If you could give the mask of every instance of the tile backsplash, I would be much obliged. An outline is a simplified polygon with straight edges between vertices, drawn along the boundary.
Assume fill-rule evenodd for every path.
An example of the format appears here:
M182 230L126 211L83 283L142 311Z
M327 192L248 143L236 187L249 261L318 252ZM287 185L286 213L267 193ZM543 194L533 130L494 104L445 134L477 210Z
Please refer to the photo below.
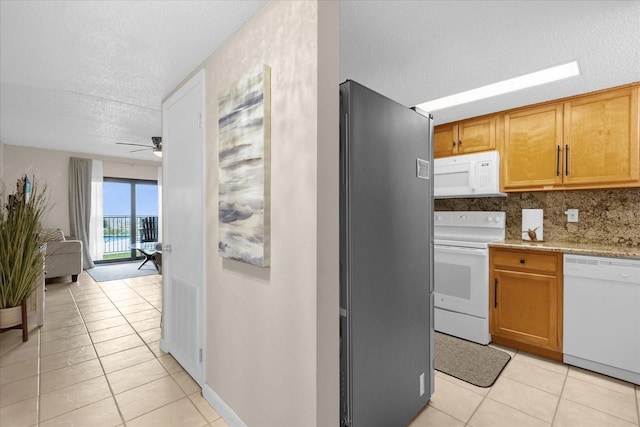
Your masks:
M544 209L544 240L549 241L600 244L615 244L640 247L640 187L630 189L604 190L583 190L511 193L505 198L443 199L434 201L436 211L506 211L506 239L521 239L522 209ZM569 223L564 212L569 208L579 209L578 222Z

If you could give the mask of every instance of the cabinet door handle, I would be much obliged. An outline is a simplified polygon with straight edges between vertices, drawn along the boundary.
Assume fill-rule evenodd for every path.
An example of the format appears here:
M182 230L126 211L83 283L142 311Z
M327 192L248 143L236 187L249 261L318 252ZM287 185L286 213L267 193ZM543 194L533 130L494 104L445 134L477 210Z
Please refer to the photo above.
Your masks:
M462 144L462 141L460 140L458 140L458 146L459 148Z
M561 149L559 145L557 147L556 166L556 176L560 176L560 161Z
M456 146L456 141L452 141L452 147L455 148Z
M525 264L525 259L520 259L520 264Z
M569 155L569 146L567 145L565 145L565 176L568 176L569 172L568 162L570 161L568 159Z
M498 292L498 280L496 277L494 280L494 308L497 308L498 304L497 294Z

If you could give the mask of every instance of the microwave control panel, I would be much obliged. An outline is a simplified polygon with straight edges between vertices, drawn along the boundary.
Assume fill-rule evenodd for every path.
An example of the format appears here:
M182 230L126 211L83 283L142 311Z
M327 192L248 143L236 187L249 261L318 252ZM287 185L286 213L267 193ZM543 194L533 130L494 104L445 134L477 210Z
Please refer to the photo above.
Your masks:
M492 166L492 162L489 160L484 160L479 162L478 162L476 170L476 177L477 181L476 183L477 187L481 188L489 186L491 181Z

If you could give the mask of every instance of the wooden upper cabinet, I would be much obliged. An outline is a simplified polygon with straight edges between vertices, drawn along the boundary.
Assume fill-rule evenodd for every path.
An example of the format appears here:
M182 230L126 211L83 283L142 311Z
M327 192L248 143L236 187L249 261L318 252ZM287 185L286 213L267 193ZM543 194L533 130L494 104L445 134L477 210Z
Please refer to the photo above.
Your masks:
M562 104L519 110L504 115L504 147L502 155L503 175L503 183L505 191L530 187L550 187L562 183L562 162L563 124L562 119L563 113Z
M434 158L450 156L457 153L457 144L458 138L457 129L457 125L453 124L447 124L434 127L434 139L433 143L434 151Z
M638 87L631 87L615 91L582 97L564 102L564 138L566 154L564 183L571 185L596 185L639 181L639 145Z
M502 182L505 191L528 191L562 189L584 189L636 187L640 186L639 90L640 86L636 84L621 88L603 91L507 112L502 116L503 126L501 139L503 143L502 158Z
M434 129L434 158L443 157L459 154L467 154L476 152L492 150L496 148L496 135L495 116L485 116L476 118L437 126Z
M475 152L486 151L495 149L496 145L495 130L495 116L486 116L475 119L466 120L458 123L458 154L467 154Z

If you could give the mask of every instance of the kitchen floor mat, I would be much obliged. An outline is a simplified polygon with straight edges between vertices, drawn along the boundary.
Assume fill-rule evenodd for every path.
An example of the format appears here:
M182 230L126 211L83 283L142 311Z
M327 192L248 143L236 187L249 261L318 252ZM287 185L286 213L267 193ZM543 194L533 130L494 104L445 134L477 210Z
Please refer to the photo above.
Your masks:
M437 332L435 332L435 369L464 381L480 387L491 387L510 359L510 355L503 351L488 346L482 345L461 339Z

